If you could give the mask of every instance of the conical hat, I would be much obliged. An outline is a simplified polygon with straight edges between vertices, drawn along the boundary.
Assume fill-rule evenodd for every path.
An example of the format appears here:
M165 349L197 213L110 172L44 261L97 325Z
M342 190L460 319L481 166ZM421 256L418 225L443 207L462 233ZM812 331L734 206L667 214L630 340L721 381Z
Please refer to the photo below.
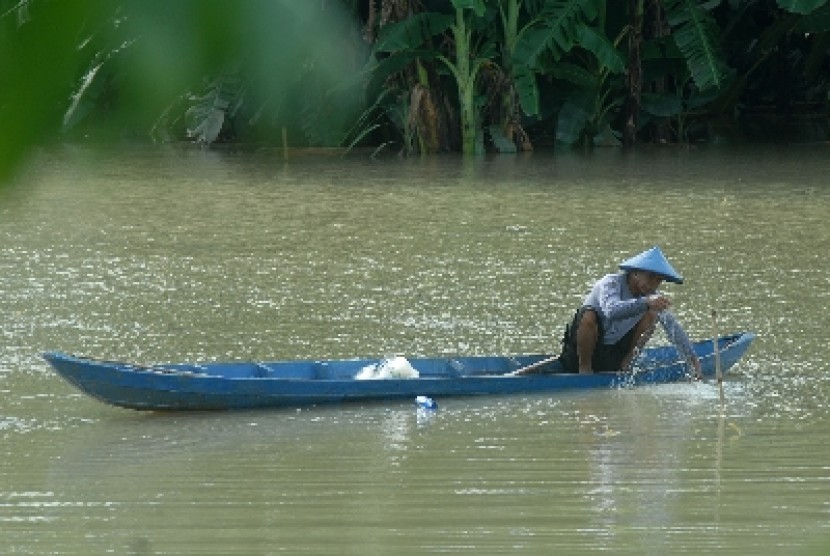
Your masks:
M619 265L620 269L628 271L633 270L640 270L649 271L661 275L667 281L679 284L683 284L683 278L670 264L662 252L659 247L655 246L623 262Z

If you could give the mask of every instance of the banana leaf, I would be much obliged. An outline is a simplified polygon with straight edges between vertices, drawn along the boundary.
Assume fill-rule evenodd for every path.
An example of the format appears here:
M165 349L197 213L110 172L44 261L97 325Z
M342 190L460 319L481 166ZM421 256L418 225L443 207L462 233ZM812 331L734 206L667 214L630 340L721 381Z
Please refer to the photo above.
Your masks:
M557 122L556 135L557 141L567 144L573 144L579 141L592 115L592 109L587 95L572 95L563 105L559 113Z
M381 30L374 48L375 52L393 52L417 48L422 46L432 37L442 33L449 29L455 20L452 15L433 13L421 13L412 16L404 20L384 26Z
M597 13L597 0L549 0L545 5L536 25L525 30L517 42L514 53L514 59L531 67L536 67L540 56L546 52L550 52L557 61L563 54L569 52L577 43L585 23L596 19Z
M210 144L217 140L220 134L227 116L233 116L241 105L244 97L244 84L239 77L231 75L218 78L209 85L205 93L201 96L190 98L195 102L185 113L185 119L188 135L201 143Z
M486 8L484 0L452 0L453 6L457 9L472 9L476 16L481 17L485 14Z
M538 116L540 113L540 99L538 86L535 74L529 67L523 64L519 64L513 66L513 77L520 105L525 114L529 116Z
M727 69L719 50L716 40L718 30L713 18L694 0L665 0L668 21L672 29L672 35L678 47L685 57L689 70L696 85L702 90L712 87L717 88L721 87L726 79Z
M825 5L810 13L810 17L801 17L796 31L804 34L819 33L825 33L830 31L830 3Z
M616 49L611 41L606 35L591 27L587 26L583 26L579 31L578 40L580 46L593 53L602 66L614 73L622 73L625 69L625 61L623 57Z
M777 0L778 7L790 12L803 15L807 15L826 4L828 0Z

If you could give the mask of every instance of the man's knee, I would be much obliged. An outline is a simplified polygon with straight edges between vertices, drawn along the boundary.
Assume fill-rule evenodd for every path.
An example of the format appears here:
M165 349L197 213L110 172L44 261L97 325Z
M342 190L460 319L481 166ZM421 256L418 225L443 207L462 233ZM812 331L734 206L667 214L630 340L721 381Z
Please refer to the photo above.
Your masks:
M596 312L592 309L585 309L582 314L577 328L581 329L584 327L591 329L596 330L598 326L598 317Z
M584 355L593 351L597 343L600 333L599 319L595 310L587 309L582 312L575 333L577 350Z

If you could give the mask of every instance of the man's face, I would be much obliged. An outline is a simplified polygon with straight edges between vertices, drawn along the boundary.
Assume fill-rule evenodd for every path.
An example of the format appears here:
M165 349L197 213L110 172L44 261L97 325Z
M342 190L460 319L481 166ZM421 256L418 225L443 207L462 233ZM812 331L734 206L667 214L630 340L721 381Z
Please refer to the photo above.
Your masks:
M649 295L655 292L663 282L663 276L647 271L634 271L632 275L635 288L638 291L632 292L638 295Z

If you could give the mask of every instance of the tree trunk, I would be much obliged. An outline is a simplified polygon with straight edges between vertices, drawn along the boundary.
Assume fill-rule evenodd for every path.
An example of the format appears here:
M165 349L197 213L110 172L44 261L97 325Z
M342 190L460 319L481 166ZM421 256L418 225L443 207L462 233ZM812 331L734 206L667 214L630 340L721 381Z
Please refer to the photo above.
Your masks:
M667 37L671 31L661 4L660 0L648 0L648 6L646 10L644 27L645 40ZM667 118L660 118L651 124L651 129L647 140L661 144L672 142L672 131ZM648 92L652 92L662 96L669 88L668 77L663 77L646 84ZM685 142L684 133L680 133L674 140L678 142Z
M642 80L641 48L642 42L643 14L644 0L629 0L628 5L630 28L628 38L629 53L627 82L628 86L628 97L626 103L623 147L630 148L636 144L636 135L641 102Z

